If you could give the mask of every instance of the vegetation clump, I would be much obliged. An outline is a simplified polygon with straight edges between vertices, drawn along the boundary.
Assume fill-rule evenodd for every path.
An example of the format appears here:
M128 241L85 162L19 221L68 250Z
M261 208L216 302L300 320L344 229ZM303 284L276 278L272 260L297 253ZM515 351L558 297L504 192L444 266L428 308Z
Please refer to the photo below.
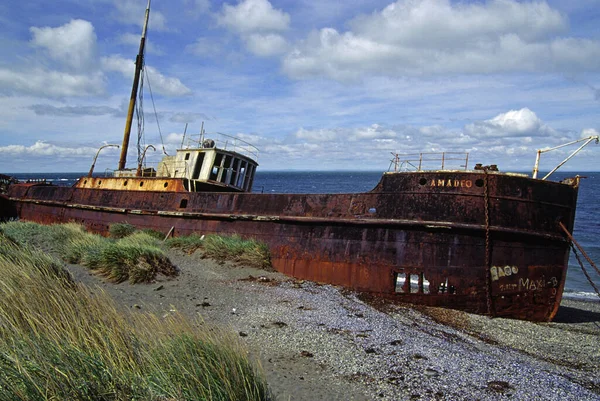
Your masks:
M149 234L138 231L134 231L120 239L106 238L85 231L83 227L74 223L47 226L28 222L10 222L0 226L0 230L9 238L18 244L37 247L47 251L53 251L68 263L80 264L104 276L111 281L119 283L128 280L132 283L149 282L155 279L157 275L174 276L179 273L166 255L159 240ZM123 233L127 229L118 229L114 232Z
M170 238L166 242L167 246L180 249L188 253L192 253L198 250L202 251L205 257L211 258L220 261L229 261L247 266L270 270L272 269L270 257L270 252L266 244L254 239L244 239L238 235L226 236L210 234L205 236L200 236L196 234L188 236Z
M270 396L264 376L250 360L236 335L218 328L192 322L175 312L161 318L152 314L121 311L105 293L73 282L58 260L33 248L21 246L0 233L0 387L3 399L20 400L58 399L63 400L182 400L269 400Z
M265 269L271 269L270 253L266 244L253 239L243 239L237 235L228 236L208 235L205 237L203 249L205 256L218 260L227 261L232 261L243 265Z
M128 223L116 223L109 226L109 233L110 237L119 239L126 237L132 234L137 231L136 227Z
M51 225L47 226L28 222L10 222L0 226L0 231L19 244L35 246L46 251L53 252L69 263L83 265L117 283L129 280L131 283L148 282L154 280L158 274L173 276L177 274L177 270L165 254L165 247L178 249L191 254L198 250L202 251L204 256L220 261L229 261L246 266L272 270L269 250L266 244L254 239L244 239L238 235L226 236L210 234L205 236L196 234L162 240L162 233L152 230L139 230L127 223L119 223L109 226L110 238L106 238L85 231L84 227L75 223Z

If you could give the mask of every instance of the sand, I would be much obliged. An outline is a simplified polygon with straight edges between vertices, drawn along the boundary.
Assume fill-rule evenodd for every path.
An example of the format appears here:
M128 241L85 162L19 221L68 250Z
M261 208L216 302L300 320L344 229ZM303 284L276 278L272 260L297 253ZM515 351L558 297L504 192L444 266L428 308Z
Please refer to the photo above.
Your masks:
M170 251L168 255L181 271L176 279L159 278L152 284L109 284L79 266L70 265L69 269L77 280L106 291L123 307L166 315L176 310L193 317L201 317L204 321L223 325L238 333L252 356L260 362L274 396L280 400L600 400L600 302L564 301L553 323L535 323L473 315L462 312L432 308L419 308L385 303L374 306L359 294L336 287L298 280L276 273L204 259L199 254L187 255L179 251Z

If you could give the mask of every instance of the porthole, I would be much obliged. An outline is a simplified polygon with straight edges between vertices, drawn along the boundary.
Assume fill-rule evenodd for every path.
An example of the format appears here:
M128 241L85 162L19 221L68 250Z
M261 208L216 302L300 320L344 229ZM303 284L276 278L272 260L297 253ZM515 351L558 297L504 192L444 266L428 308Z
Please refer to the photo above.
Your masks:
M164 188L167 188L168 186L168 182L165 182L164 184Z
M144 183L142 180L139 185L141 187L142 187Z
M484 183L483 179L477 179L475 183L476 186L479 187L483 187Z
M123 185L126 186L127 186L128 182L127 180L125 181L124 181Z
M187 206L188 200L186 199L181 199L180 204L180 208L186 208Z
M425 178L421 178L419 181L419 185L423 186L426 185L427 181L427 179Z
M84 185L87 184L87 180L84 180Z
M375 214L376 212L376 208L372 207L373 208L369 208L368 212L371 214Z
M99 187L102 183L101 179L99 182L98 180L98 185Z

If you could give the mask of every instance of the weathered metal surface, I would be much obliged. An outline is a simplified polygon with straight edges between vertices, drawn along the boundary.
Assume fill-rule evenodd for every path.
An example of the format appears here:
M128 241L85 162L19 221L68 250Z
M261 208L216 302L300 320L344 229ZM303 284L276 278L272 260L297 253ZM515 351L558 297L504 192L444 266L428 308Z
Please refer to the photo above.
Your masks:
M112 223L125 221L136 226L168 232L174 227L174 235L197 233L238 234L263 241L270 246L274 268L294 277L339 285L409 302L462 309L470 312L538 321L550 320L556 312L562 295L568 256L568 246L557 226L559 220L572 231L577 195L577 180L570 185L496 173L440 172L386 173L373 191L359 194L292 194L204 193L115 190L37 186L12 186L10 194L22 219L48 223L76 221L97 232L106 233ZM486 187L490 217L485 218ZM487 267L485 253L490 255ZM486 247L486 231L490 237Z
M78 188L112 190L118 190L141 191L146 192L159 191L166 192L170 191L179 192L186 192L181 179L170 178L136 177L119 178L111 177L83 177L73 185Z

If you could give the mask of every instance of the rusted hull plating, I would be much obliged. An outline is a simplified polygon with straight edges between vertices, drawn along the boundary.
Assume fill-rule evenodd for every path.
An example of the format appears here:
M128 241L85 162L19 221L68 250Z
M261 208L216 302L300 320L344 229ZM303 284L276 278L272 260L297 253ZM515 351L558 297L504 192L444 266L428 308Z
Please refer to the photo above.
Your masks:
M562 295L568 259L568 244L556 225L560 220L572 231L577 195L577 181L567 184L530 179L526 177L494 173L437 171L429 173L386 173L373 191L359 194L308 194L198 193L159 191L150 192L13 185L9 194L21 219L47 223L76 221L99 233L107 233L110 224L125 221L136 226L168 232L174 226L174 235L197 233L238 234L264 241L270 247L273 265L278 271L298 278L339 285L412 303L461 309L469 312L537 321L550 321L557 311Z

